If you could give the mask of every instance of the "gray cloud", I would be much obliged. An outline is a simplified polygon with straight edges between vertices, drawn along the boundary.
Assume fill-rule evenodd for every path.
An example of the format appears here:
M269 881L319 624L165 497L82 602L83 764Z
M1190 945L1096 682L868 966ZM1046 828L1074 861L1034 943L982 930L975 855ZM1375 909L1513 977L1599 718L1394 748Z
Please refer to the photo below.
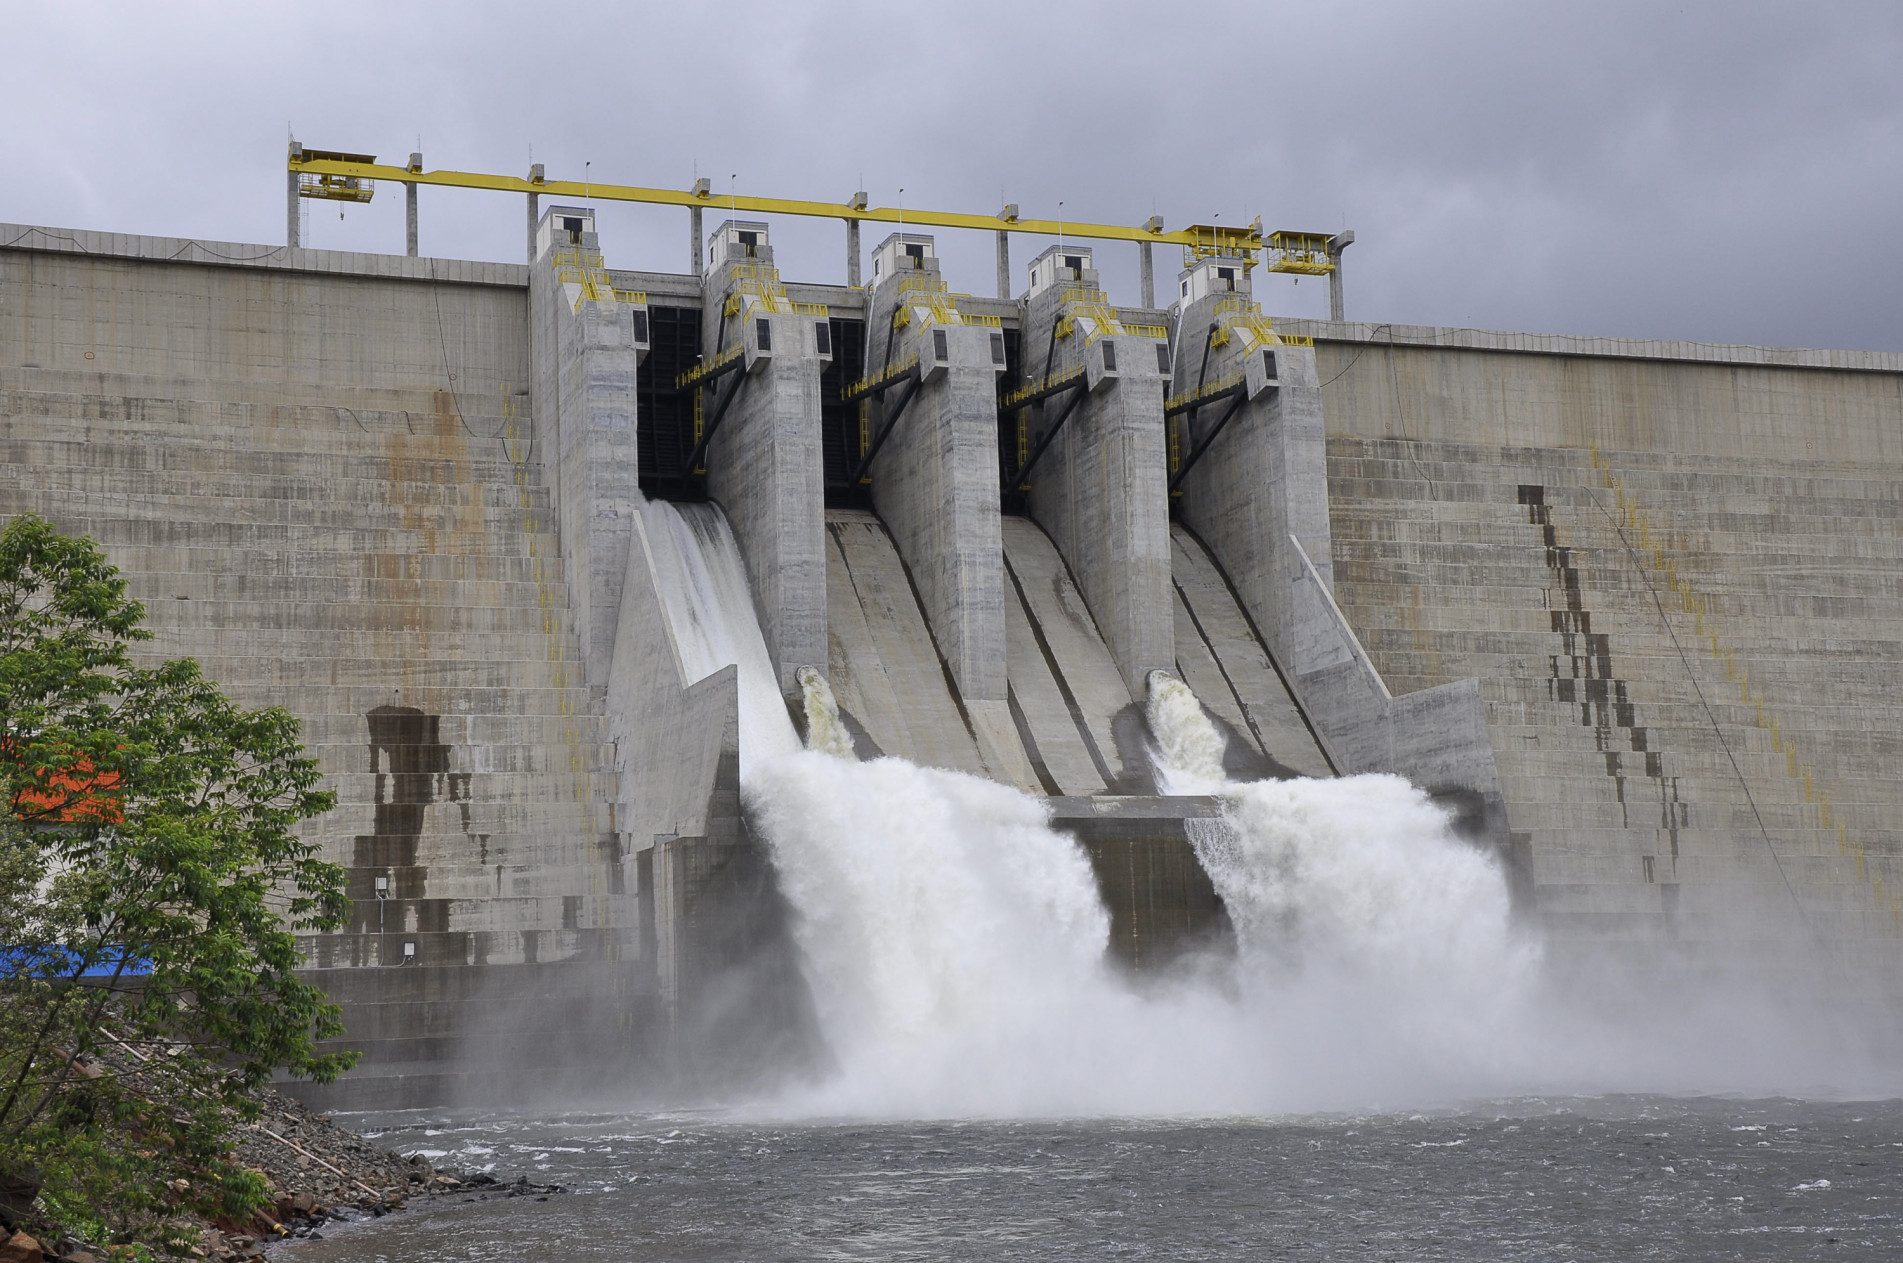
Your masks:
M307 144L404 157L420 137L430 167L522 172L532 152L556 176L684 187L698 172L744 193L841 200L862 182L876 201L990 213L1003 195L1033 213L1134 223L1157 211L1174 227L1208 219L1359 232L1347 272L1351 316L1371 320L1815 346L1902 348L1903 10L1888 2L1806 8L1728 3L1551 5L1374 3L822 5L393 5L343 2L303 6L5 4L14 126L0 133L1 217L24 222L265 242L282 240L285 127ZM425 189L422 234L426 253L514 259L522 237L520 203L493 194ZM680 270L686 257L683 213L623 206L602 215L611 264ZM390 189L365 209L312 206L311 243L352 249L400 249L403 199ZM843 233L835 222L775 224L783 271L800 279L841 280ZM956 287L990 292L990 241L974 234L939 234ZM1258 291L1272 313L1321 314L1325 286L1276 278ZM1107 245L1099 258L1114 293L1135 300L1135 249Z

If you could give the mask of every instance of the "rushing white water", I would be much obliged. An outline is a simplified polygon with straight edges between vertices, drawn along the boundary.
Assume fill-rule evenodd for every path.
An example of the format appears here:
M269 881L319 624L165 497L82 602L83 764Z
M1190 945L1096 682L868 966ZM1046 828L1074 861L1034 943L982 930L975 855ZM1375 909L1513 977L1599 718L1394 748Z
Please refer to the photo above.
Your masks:
M1508 890L1497 862L1449 835L1446 815L1405 779L1389 775L1226 784L1222 772L1223 740L1189 688L1165 672L1152 673L1149 719L1160 750L1159 774L1172 793L1222 793L1225 809L1221 822L1192 822L1191 840L1230 914L1244 955L1273 954L1292 961L1322 959L1354 967L1369 980L1385 986L1478 989L1524 986L1534 955L1513 933Z
M1109 926L1091 866L1074 839L1051 830L1043 801L986 780L888 758L862 763L817 750L756 765L745 786L753 823L770 844L836 1072L788 1105L794 1109L905 1115L1258 1112L1386 1096L1473 1090L1492 1077L1501 1028L1532 956L1509 935L1504 885L1494 867L1446 835L1443 814L1398 777L1221 787L1222 742L1187 689L1161 679L1153 725L1177 760L1163 769L1183 790L1225 788L1232 810L1197 845L1237 923L1239 955L1213 983L1207 970L1138 990L1104 960ZM817 673L803 674L815 746L825 738L831 694Z
M807 748L848 760L857 756L852 738L841 720L836 700L825 678L813 667L801 666L796 674L803 691L803 707L807 725Z
M641 510L659 578L659 586L686 679L693 683L732 663L738 667L740 755L743 779L757 762L798 752L800 743L778 689L777 674L758 622L738 545L724 516L715 506L651 501Z
M1152 671L1148 680L1150 695L1147 709L1152 733L1158 744L1156 769L1162 789L1169 794L1209 794L1221 789L1226 780L1223 764L1226 742L1204 713L1193 691L1182 681L1164 671Z
M1709 1028L1664 1049L1557 1007L1539 992L1537 948L1514 931L1503 874L1491 859L1450 835L1444 813L1398 776L1232 784L1222 778L1223 741L1188 688L1164 674L1153 680L1149 714L1162 782L1173 792L1219 794L1224 817L1194 827L1191 838L1235 925L1235 953L1139 985L1105 961L1109 922L1089 860L1074 839L1051 830L1045 801L988 780L886 758L859 763L821 672L801 670L809 748L800 749L754 614L736 546L717 510L650 507L650 537L668 540L669 603L684 663L701 676L731 661L740 664L743 790L752 827L768 846L793 917L795 943L832 1070L762 1109L901 1117L1099 1114L1228 1114L1407 1105L1531 1091L1739 1087L1750 1074L1712 1075ZM1757 1033L1765 1021L1747 1012L1730 1025ZM1772 1082L1789 1057L1763 1061Z

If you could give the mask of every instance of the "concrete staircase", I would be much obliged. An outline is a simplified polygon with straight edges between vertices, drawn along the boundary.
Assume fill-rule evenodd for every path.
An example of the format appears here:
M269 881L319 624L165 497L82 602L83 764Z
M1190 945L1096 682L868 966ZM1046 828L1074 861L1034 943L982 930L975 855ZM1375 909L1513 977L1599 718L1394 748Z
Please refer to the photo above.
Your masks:
M349 1006L347 1045L367 1054L348 1099L362 1106L404 1098L403 1077L424 1067L437 1079L458 1054L472 1073L540 1040L540 1012L611 989L639 988L637 975L612 963L635 951L634 880L624 881L610 810L613 758L601 741L601 700L582 683L565 579L541 466L529 460L528 423L507 403L427 389L374 391L227 380L187 382L34 369L0 370L0 516L32 511L101 542L148 610L151 658L191 655L241 704L289 708L340 802L306 829L349 874L354 920L349 932L309 939L313 977ZM518 993L536 1001L501 1004L525 968L546 975ZM449 1048L441 1032L478 1032ZM550 966L602 961L603 972Z
M1903 850L1894 824L1903 808L1903 708L1886 678L1903 654L1903 470L1808 461L1754 461L1576 449L1527 449L1333 436L1327 445L1337 599L1396 695L1470 675L1481 680L1523 877L1547 931L1562 940L1668 942L1693 960L1731 955L1746 940L1780 943L1799 955L1820 950L1854 973L1903 965Z

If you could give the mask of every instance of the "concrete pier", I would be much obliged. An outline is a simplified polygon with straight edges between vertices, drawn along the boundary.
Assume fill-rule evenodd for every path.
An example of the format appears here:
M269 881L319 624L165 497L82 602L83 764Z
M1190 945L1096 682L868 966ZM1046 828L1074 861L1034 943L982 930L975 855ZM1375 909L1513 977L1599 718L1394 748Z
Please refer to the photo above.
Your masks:
M703 280L702 327L703 364L731 359L731 370L714 380L701 405L710 433L704 437L708 495L725 509L744 556L768 646L786 697L800 696L796 673L801 666L827 667L824 483L819 386L822 361L832 358L825 307L791 302L773 264L766 224L728 220L709 237L709 263Z
M969 714L987 765L1007 780L1036 785L1007 711L1003 557L999 518L996 383L1006 364L1001 328L967 321L940 275L931 237L893 233L874 251L866 371L869 377L911 374L910 379L886 391L873 410L873 434L884 437L869 465L872 503L888 527L913 579L942 657Z
M636 506L641 502L637 470L635 377L646 347L647 321L644 304L631 295L618 296L606 272L590 209L558 206L549 208L539 225L529 287L536 342L548 351L535 357L530 382L536 441L552 469L556 512L562 527L566 558L577 574L573 594L588 683L606 685Z
M1175 668L1164 409L1170 365L1163 312L1125 315L1112 306L1098 282L1088 248L1054 246L1035 259L1020 321L1021 375L1028 388L1075 375L1076 386L1029 408L1020 416L1023 441L1038 462L1025 478L1031 515L1048 532L1071 571L1133 697L1145 697L1149 672Z
M406 254L410 257L417 257L419 252L418 187L415 182L405 182L406 220ZM409 157L408 170L414 173L422 171L422 157L420 153L411 153Z

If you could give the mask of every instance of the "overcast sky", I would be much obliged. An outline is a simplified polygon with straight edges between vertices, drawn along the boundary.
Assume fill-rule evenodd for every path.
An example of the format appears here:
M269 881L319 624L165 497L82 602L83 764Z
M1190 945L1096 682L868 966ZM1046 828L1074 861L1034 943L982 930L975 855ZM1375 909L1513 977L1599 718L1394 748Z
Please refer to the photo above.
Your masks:
M0 130L0 221L282 244L285 139L402 162L419 141L428 167L524 174L532 156L558 177L686 188L697 173L746 194L843 201L856 187L887 204L987 213L1012 200L1027 214L1115 222L1221 222L1358 233L1345 275L1351 319L1801 346L1903 348L1903 3L1262 3L620 4L106 4L0 1L9 126ZM519 260L523 209L513 195L423 189L424 254ZM610 266L681 271L687 266L685 210L617 207L599 216ZM368 208L310 202L306 245L401 252L403 195L386 187ZM777 260L788 280L843 281L843 230L836 221L774 223ZM994 292L990 238L940 231L938 244L954 289ZM1325 315L1326 283L1273 278L1256 289L1271 314ZM1098 264L1115 299L1137 301L1135 246L1102 244ZM1015 274L1043 243L1014 238Z

